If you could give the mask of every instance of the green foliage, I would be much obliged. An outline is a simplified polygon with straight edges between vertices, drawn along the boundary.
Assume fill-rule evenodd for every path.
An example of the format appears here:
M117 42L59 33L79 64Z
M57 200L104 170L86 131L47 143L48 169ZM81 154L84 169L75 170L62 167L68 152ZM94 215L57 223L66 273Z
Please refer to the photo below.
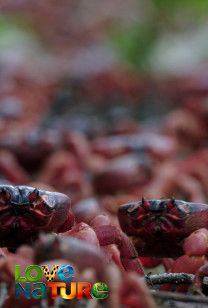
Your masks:
M156 39L156 36L153 29L148 25L140 25L136 24L126 28L120 28L115 30L111 36L111 41L113 45L118 52L122 60L127 60L130 66L131 66L145 70L148 64L148 60L149 54L153 46Z
M29 18L24 14L15 14L9 13L11 14L0 14L0 52L5 49L11 48L15 48L14 46L20 45L25 43L28 42L28 43L34 40L35 34L30 26Z
M166 11L168 15L171 15L179 11L180 11L185 14L188 13L192 14L192 16L196 18L207 17L208 9L208 1L206 0L155 0L154 2L153 0L154 6L158 12L165 11Z
M185 31L197 28L207 22L208 12L208 0L152 0L152 5L149 9L146 16L142 16L142 21L138 22L126 27L122 26L118 27L110 35L110 41L120 57L125 63L140 70L148 70L149 62L149 57L151 56L151 52L155 45L164 33L182 33Z

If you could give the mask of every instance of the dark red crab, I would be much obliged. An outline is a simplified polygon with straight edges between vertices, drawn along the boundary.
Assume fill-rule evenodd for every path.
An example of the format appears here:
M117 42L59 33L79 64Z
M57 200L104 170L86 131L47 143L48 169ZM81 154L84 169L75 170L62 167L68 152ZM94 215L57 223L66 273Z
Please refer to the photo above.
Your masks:
M118 215L121 228L132 240L136 249L137 249L139 256L143 257L168 257L173 258L178 257L184 254L183 244L185 239L193 232L201 228L208 228L208 205L204 204L187 202L180 200L175 200L174 198L167 200L146 200L143 198L141 202L126 204L120 206Z
M66 195L56 192L51 192L26 186L22 186L0 185L0 247L7 247L12 251L22 244L26 243L29 244L33 243L37 238L40 231L49 232L64 232L71 229L73 227L75 220L74 216L70 210L70 200ZM144 272L135 249L128 237L117 227L110 224L107 217L101 215L101 219L93 219L93 229L87 233L95 232L96 240L100 242L100 246L115 244L119 246L122 263L125 269L138 272L139 274L143 274ZM77 233L79 228L82 233L83 227L77 225L71 232L70 234Z
M70 210L70 201L68 197L62 193L45 191L34 188L35 187L22 186L0 185L0 247L7 247L11 249L15 249L21 244L26 243L30 243L36 239L39 231L52 232L65 232L73 226L74 222L74 217Z

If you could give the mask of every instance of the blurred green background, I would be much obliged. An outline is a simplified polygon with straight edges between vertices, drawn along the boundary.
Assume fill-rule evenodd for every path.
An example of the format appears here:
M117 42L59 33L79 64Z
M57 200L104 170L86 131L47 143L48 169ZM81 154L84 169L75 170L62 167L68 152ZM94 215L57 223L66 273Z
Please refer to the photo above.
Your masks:
M87 58L87 53L93 54L93 58L99 58L95 64L99 70L116 63L146 74L175 74L192 69L207 62L208 52L207 36L208 32L207 18L208 14L208 2L204 0L173 0L166 0L148 1L140 0L125 1L125 4L118 0L113 2L109 1L87 1L44 1L44 4L39 1L10 1L1 2L0 29L0 56L4 58L5 54L13 56L14 49L17 57L26 56L35 57L37 53L46 53L57 56L61 63L64 59L71 63L74 56L73 74L78 75L88 73L89 69L86 64L84 68L80 69L83 64L79 59L81 49Z

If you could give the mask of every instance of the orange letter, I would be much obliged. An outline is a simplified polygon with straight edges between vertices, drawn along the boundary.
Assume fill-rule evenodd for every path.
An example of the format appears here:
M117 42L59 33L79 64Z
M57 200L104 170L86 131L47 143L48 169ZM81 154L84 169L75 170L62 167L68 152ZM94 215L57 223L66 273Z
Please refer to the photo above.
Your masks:
M91 287L90 283L77 283L78 286L78 290L77 299L83 299L83 292L86 295L87 299L91 299L93 298L90 293ZM83 291L84 286L85 288Z
M46 287L51 287L52 289L52 293L51 291L52 296L51 297L52 299L56 299L57 297L57 288L60 287L66 287L66 284L64 283L50 283L46 285L48 286Z
M73 282L71 284L71 294L69 295L66 294L66 288L61 288L60 291L61 297L64 299L71 299L75 298L76 294L76 284L77 283Z

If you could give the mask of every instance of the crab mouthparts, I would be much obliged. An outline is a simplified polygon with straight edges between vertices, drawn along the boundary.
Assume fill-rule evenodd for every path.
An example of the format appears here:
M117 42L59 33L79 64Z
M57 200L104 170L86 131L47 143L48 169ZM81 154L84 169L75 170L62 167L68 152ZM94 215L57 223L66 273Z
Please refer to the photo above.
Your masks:
M171 232L172 228L173 230L173 226L172 224L169 220L164 217L151 217L151 219L147 222L146 227L146 231L147 229L148 233L153 234L157 237L161 237L166 234Z
M12 214L17 215L17 216L22 215L29 211L30 206L29 204L25 204L11 203L11 207L9 209Z

